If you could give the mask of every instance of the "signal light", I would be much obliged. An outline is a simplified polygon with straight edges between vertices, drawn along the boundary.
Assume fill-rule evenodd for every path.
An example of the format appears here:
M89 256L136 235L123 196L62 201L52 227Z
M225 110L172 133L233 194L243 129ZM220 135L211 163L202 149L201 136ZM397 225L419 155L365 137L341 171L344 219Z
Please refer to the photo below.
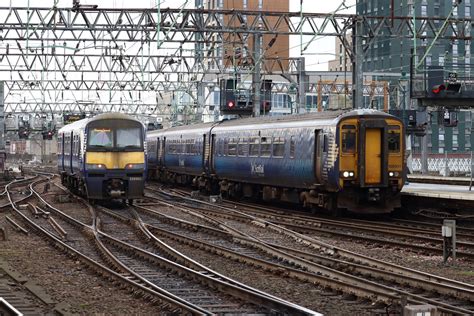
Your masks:
M236 104L232 101L228 101L227 105L229 109L230 108L233 108L235 105Z
M435 94L439 94L441 91L446 90L446 86L443 84L439 84L441 85L437 85L433 86L432 91Z

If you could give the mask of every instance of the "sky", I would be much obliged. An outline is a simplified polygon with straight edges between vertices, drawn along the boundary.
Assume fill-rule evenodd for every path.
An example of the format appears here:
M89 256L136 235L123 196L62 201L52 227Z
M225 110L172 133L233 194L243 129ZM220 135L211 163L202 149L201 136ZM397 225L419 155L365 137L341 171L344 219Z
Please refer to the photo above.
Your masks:
M308 37L302 39L298 36L292 36L290 39L290 57L306 56L306 70L328 70L328 60L335 59L335 37L321 36L314 38L311 44L305 52L301 54L301 48L311 39ZM337 13L355 13L355 6L356 0L335 1L315 0L302 0L302 6L299 0L290 0L290 11L295 11L299 12L301 7L303 12L324 13L334 13L337 9ZM101 8L156 8L159 0L80 0L80 5L97 5ZM40 7L44 7L53 6L56 2L58 7L71 7L73 0L2 0L1 6L12 6L19 7L23 6ZM184 5L190 8L194 7L195 0L161 0L160 5L163 8L178 8ZM263 0L266 1L289 1L287 0Z

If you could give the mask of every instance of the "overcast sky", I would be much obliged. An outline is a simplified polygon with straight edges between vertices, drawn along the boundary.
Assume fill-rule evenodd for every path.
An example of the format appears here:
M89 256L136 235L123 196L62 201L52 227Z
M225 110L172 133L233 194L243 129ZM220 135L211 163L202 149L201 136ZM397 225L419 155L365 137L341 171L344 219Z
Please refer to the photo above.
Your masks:
M328 70L328 60L335 59L334 53L335 49L335 37L328 37L320 36L312 40L312 43L303 54L306 58L306 65L308 70ZM315 0L303 0L302 7L303 12L331 13L337 10L337 13L355 13L355 6L356 0L335 1ZM157 7L159 0L79 0L82 5L98 5L102 8L144 8ZM58 7L71 7L73 0L2 0L0 6L17 6L46 7L51 6L56 2ZM290 57L297 57L301 55L301 47L306 45L310 38L303 38L303 45L299 36L292 36L290 39ZM185 6L191 8L194 6L195 0L161 0L160 5L163 8L175 8ZM300 0L290 0L290 11L300 11ZM289 1L287 0L263 0L266 1ZM343 3L347 9L344 9Z

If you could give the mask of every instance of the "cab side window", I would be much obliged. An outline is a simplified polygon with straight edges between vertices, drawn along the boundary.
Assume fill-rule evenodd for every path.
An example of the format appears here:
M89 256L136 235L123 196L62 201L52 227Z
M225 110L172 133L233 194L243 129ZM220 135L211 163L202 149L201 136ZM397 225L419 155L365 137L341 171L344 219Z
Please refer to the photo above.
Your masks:
M351 154L355 153L356 149L356 127L353 125L343 125L341 134L342 138L341 144L342 146L342 152L345 153L349 153Z
M399 153L401 148L401 141L400 134L401 136L400 130L400 126L394 125L390 125L388 129L388 135L387 139L388 143L388 149L390 153Z

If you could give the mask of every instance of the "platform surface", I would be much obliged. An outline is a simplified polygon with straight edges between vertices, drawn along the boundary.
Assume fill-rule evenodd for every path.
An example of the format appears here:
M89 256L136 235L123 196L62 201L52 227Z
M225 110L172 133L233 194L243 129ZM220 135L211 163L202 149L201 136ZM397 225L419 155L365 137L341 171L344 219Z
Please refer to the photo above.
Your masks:
M469 189L469 185L451 185L443 184L421 183L415 183L411 182L403 187L402 194L407 195L448 199L461 200L474 200L474 186L470 192Z
M427 180L428 183L430 181L428 180L443 181L447 182L452 181L462 181L468 183L469 183L470 179L470 177L464 176L460 176L452 177L454 176L449 177L445 177L440 175L431 175L413 174L409 174L408 177L409 180L412 180L416 182L418 180Z

